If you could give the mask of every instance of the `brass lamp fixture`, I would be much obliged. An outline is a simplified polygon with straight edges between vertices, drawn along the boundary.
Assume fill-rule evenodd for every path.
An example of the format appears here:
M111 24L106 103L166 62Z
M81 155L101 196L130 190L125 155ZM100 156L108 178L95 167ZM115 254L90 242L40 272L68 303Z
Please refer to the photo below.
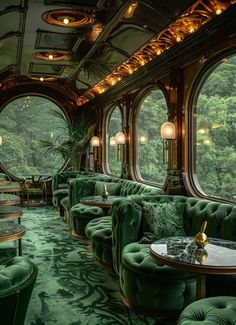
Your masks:
M34 54L34 56L38 59L40 59L48 61L57 61L68 60L70 56L62 52L54 51L42 51Z
M163 164L168 163L167 154L169 147L170 141L175 139L176 137L176 133L175 124L171 122L167 121L169 122L164 122L161 127L160 133L163 141Z
M44 13L42 17L43 20L50 24L63 27L83 27L89 25L91 25L94 21L94 19L92 15L86 12L74 10L52 10Z
M117 145L117 158L118 160L122 160L123 152L124 149L123 148L126 142L126 137L124 133L125 132L119 131L121 132L117 132L115 136L115 140Z

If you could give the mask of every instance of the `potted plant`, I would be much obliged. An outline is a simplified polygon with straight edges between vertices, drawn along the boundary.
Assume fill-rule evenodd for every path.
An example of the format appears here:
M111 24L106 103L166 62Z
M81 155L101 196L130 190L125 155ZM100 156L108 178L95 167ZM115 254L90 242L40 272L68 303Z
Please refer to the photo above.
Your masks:
M67 119L63 112L56 111L52 111L52 114L57 118L63 119L65 126L63 134L55 138L54 141L40 140L41 147L46 148L47 151L51 152L55 155L60 155L64 159L70 161L71 166L73 170L78 171L80 170L82 157L86 150L89 144L90 139L94 133L95 125L92 120L88 119L81 115L79 121L78 117L72 119L71 124Z

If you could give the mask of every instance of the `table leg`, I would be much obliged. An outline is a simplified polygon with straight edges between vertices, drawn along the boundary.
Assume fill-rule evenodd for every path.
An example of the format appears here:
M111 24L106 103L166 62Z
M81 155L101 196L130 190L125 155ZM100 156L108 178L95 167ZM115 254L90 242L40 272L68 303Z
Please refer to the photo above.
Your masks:
M206 275L204 274L198 274L197 281L196 297L197 299L201 299L206 297Z
M19 256L22 256L22 242L21 237L18 241L18 248Z

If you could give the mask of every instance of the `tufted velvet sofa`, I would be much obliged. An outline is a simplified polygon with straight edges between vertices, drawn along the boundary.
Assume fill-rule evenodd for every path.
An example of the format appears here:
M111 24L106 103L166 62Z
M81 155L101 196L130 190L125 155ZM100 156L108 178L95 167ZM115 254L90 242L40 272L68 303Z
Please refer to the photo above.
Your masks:
M84 178L91 177L103 177L103 174L97 173L98 172L82 171L68 171L64 172L59 172L52 176L52 190L53 196L52 200L54 207L61 208L62 208L61 201L63 198L68 197L69 193L69 188L68 179Z
M8 262L5 268L1 269L0 274L0 323L3 325L23 325L26 316L27 310L31 295L36 279L38 270L36 266L26 258L22 257L15 257Z
M197 324L202 325L221 325L225 324L230 325L236 325L236 297L222 296L216 297L202 299L192 303L184 309L180 316L178 321L178 325L193 325Z
M143 236L143 198L135 197L131 199L116 200L113 205L112 224L113 266L120 279L121 294L124 303L131 308L146 313L151 314L156 312L160 314L170 313L177 314L186 306L195 300L196 286L196 276L197 275L160 264L149 255L150 244L139 242ZM236 240L236 206L190 197L166 195L157 196L144 199L150 201L159 203L170 202L177 203L181 202L184 204L183 221L183 227L187 236L193 236L198 232L203 221L208 220L207 233L208 237L213 237L231 240Z
M72 222L72 226L73 232L83 236L85 236L85 228L89 221L99 217L103 216L104 213L102 209L98 207L94 207L86 206L80 203L72 206L70 213L70 217ZM111 186L115 184L117 187L116 192L112 195L124 197L143 194L150 195L160 194L164 192L161 189L151 186L139 183L138 182L124 179L116 179L118 180L111 179ZM96 181L91 180L87 184L81 180L77 194L77 198L78 202L82 197L91 196L95 195ZM110 229L111 232L111 226Z

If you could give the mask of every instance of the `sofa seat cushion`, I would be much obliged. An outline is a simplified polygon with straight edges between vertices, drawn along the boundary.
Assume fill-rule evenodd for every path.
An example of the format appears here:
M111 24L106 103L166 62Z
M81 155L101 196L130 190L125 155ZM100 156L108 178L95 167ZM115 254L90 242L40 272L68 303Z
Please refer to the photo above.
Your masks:
M177 325L193 325L198 324L217 325L221 325L225 324L230 325L236 325L236 297L221 296L215 297L202 299L195 302L186 307L181 314Z
M85 232L88 238L93 242L98 242L106 246L112 247L112 220L110 216L106 216L98 218L97 218L89 222L86 227Z
M109 270L113 271L112 248L112 228L111 226L112 220L110 216L104 216L106 217L101 217L90 221L87 225L85 231L86 236L91 240L92 245L92 249L93 255L95 259L100 265Z
M156 311L157 315L162 311L166 311L166 313L178 313L187 305L195 300L196 292L196 277L193 273L186 272L167 266L158 264L154 258L150 256L150 245L135 243L126 245L122 252L122 259L120 269L120 282L122 294L129 306L136 309L143 308L153 313Z
M13 259L8 262L5 268L1 269L0 274L0 295L2 295L8 291L13 290L17 288L27 281L32 276L33 272L37 272L33 265L27 258L21 257L14 257Z
M122 263L128 268L129 268L135 272L145 275L150 274L155 277L155 276L159 276L164 275L162 276L169 277L182 278L196 276L191 273L159 263L150 255L150 244L131 243L124 247L122 254Z
M154 233L157 240L165 237L178 236L182 236L186 235L183 228L183 221L184 203L175 203L171 202L161 203L150 202L144 201L143 204L143 231L145 235L145 232Z
M62 205L61 206L61 201L64 197L68 196L69 192L68 186L67 188L62 188L58 189L53 192L53 205L56 207L60 208Z
M72 230L83 236L85 236L85 228L90 220L104 216L103 215L103 210L99 207L93 206L89 206L78 203L71 208L70 212L70 216L72 228Z

